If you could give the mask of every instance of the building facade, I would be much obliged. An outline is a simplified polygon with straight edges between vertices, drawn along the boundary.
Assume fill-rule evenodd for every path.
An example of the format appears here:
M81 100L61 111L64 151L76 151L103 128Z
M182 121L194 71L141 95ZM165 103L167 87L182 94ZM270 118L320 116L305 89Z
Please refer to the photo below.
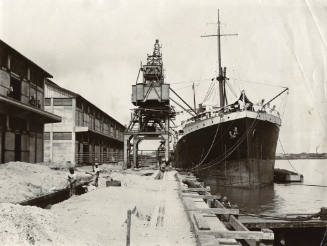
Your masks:
M108 162L116 162L122 160L123 156L123 134L125 127L120 123L78 94L63 88L48 79L45 86L45 110L54 114L62 116L62 122L54 124L46 124L44 132L44 151L45 161L54 162L70 162L76 164L84 164L97 162L101 163Z
M49 73L44 70L4 42L0 39L0 163L15 161L21 161L34 163L43 161L43 137L44 123L50 123L60 122L60 117L44 110L44 87L45 79L52 77Z

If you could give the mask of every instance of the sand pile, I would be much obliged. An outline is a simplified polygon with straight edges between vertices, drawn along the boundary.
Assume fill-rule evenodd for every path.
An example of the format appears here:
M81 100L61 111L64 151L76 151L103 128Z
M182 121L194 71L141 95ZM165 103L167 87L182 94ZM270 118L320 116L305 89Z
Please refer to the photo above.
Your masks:
M53 245L93 245L78 238L73 238L68 234L59 232L58 227L60 223L58 216L57 216L49 210L46 210L30 206L23 206L6 203L0 203L0 241L2 246L11 246L34 245L38 246Z
M33 164L21 162L11 162L0 165L0 202L18 202L52 192L52 191L65 188L68 185L67 180L67 176L68 172L65 170L53 170L46 166L38 164ZM86 174L83 172L76 172L79 180L86 180L91 178L91 176Z
M55 226L55 218L50 211L40 209L35 207L15 205L6 203L0 203L0 237L1 245L46 245L50 244L54 242L57 244L63 244L64 240L60 237L56 231Z

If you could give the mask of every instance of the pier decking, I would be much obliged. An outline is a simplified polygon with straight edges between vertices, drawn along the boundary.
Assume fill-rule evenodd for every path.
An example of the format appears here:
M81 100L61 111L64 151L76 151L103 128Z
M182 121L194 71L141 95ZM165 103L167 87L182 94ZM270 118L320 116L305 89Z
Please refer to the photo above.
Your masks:
M301 230L305 233L314 233L319 236L327 226L327 220L325 220L325 207L315 214L292 214L276 216L272 216L247 213L243 211L231 206L224 201L221 195L210 195L210 188L206 188L202 182L198 182L195 176L179 174L179 179L183 186L181 189L181 196L185 209L192 224L194 232L198 240L198 245L242 245L239 241L245 241L247 245L254 246L274 245L280 241L285 241L285 237L290 237L294 236L294 232ZM185 188L187 184L189 188Z
M250 246L261 245L261 246L268 245L272 245L274 238L273 231L264 229L261 231L251 231L238 220L235 216L239 216L239 209L225 208L223 204L219 202L220 196L213 196L209 193L209 189L203 187L189 188L182 187L180 191L181 198L186 212L193 226L193 230L197 238L198 244L207 246L212 245L242 245L237 239L246 241ZM191 176L184 176L179 173L179 179L180 181L187 177L187 179L199 185L200 183L196 182L196 178ZM228 228L223 221L224 217L228 221L232 228Z

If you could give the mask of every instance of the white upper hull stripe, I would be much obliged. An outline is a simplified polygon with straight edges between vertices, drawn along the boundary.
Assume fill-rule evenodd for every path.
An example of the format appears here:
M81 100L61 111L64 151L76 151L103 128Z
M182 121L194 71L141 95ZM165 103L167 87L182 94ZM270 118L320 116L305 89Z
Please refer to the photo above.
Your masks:
M206 119L200 120L190 123L186 124L183 130L184 132L184 136L187 134L203 128L209 127L216 124L235 120L243 118L250 118L259 120L266 121L276 124L280 126L281 124L281 119L278 117L271 114L265 113L261 113L250 111L240 111L224 115L222 118L219 116L214 116Z

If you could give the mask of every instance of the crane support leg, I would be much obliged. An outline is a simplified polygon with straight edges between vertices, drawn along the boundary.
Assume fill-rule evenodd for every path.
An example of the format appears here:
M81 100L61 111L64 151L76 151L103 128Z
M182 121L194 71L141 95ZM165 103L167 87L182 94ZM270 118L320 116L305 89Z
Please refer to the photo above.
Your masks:
M126 169L128 168L130 164L129 161L129 157L130 145L130 141L129 143L131 135L124 135L124 157L123 155L124 159L124 164L123 168Z

